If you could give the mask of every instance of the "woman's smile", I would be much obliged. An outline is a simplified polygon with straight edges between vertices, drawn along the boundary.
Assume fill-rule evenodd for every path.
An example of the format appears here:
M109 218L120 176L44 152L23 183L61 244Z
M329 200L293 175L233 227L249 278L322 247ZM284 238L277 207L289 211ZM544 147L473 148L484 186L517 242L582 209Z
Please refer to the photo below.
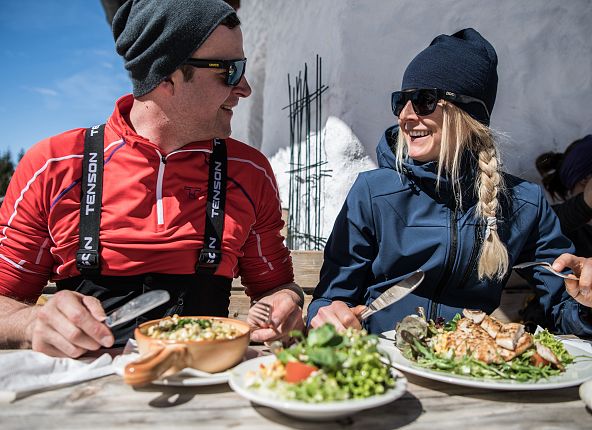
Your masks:
M422 116L416 114L410 102L408 102L399 115L399 121L400 129L404 136L407 142L408 155L413 159L421 162L425 162L437 160L439 156L441 143L443 119L443 107L439 104L431 114Z

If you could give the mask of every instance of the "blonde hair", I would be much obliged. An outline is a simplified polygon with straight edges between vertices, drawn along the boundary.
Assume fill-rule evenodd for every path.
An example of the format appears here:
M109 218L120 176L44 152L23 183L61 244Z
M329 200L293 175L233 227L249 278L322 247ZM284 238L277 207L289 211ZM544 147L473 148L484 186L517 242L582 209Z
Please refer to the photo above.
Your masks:
M486 226L486 232L479 259L478 272L479 279L488 278L502 279L507 273L509 264L507 248L497 234L497 213L499 208L498 195L502 195L504 188L503 180L500 170L496 145L491 129L473 118L467 113L453 104L442 101L443 117L442 136L438 161L438 176L436 188L440 186L440 177L446 175L450 180L457 205L462 206L462 192L459 181L462 155L465 151L471 151L478 159L479 174L475 178L475 188L477 192L478 202L476 206L476 216L482 219ZM402 161L407 158L407 143L403 134L399 132L396 147L397 170L402 171Z

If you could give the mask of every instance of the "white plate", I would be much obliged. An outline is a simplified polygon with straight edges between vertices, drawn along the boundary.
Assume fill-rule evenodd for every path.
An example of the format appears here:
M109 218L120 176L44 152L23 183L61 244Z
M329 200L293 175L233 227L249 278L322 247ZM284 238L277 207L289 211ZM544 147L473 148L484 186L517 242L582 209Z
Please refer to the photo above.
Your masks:
M179 372L164 378L152 381L152 384L158 385L181 386L206 386L227 383L230 375L230 370L222 372L211 374L211 376L203 376L197 373L194 369L187 368ZM139 355L135 341L130 339L126 345L122 354L114 358L112 365L116 374L123 376L124 369L127 364L139 358ZM259 356L259 352L249 347L243 359L248 360Z
M457 375L425 368L417 365L403 356L399 349L394 345L395 329L380 334L380 343L390 356L393 365L400 370L422 377L452 384L479 388L503 390L545 390L576 386L592 378L592 355L588 352L581 349L567 342L563 341L566 348L575 358L574 362L566 367L566 371L560 375L534 382L522 382L507 380L496 380Z
M383 394L370 397L366 399L347 400L313 404L299 401L282 400L275 396L250 388L246 387L246 374L250 371L257 371L261 364L269 364L277 359L274 355L260 357L246 361L232 369L230 373L229 384L232 389L240 395L253 402L261 405L270 407L288 415L307 420L328 420L350 415L362 410L380 406L391 402L403 395L406 391L407 381L403 374L392 368L393 375L396 379L396 386Z

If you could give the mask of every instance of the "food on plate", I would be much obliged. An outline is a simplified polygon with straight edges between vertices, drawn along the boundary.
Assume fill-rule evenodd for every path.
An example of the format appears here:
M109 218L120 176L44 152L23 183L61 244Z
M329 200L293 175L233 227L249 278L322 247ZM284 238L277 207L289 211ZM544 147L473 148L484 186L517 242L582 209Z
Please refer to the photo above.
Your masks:
M243 334L238 327L218 319L208 318L182 318L176 314L169 318L164 318L158 323L147 328L144 334L155 339L186 341L189 340L196 341L229 339L233 339Z
M409 315L396 325L396 346L400 349L405 357L423 367L469 376L494 379L507 379L519 381L535 381L562 373L573 360L561 342L545 329L533 335L527 332L522 324L514 323L502 323L484 312L465 309L462 316L458 313L450 322L426 320L421 308L418 315Z
M391 372L388 358L380 353L377 348L379 342L377 337L351 328L340 334L331 324L326 324L318 328L310 330L306 339L299 331L291 334L298 338L299 342L276 353L277 360L268 365L263 365L255 372L249 372L246 376L246 387L262 391L286 400L295 400L311 403L316 403L366 398L384 393L395 386L396 382Z
M134 334L141 357L137 360L126 365L124 372L124 381L131 385L144 385L163 376L169 376L188 368L214 373L225 371L241 362L247 350L250 337L250 326L246 322L228 318L208 316L186 316L182 317L174 316L145 322L135 329Z

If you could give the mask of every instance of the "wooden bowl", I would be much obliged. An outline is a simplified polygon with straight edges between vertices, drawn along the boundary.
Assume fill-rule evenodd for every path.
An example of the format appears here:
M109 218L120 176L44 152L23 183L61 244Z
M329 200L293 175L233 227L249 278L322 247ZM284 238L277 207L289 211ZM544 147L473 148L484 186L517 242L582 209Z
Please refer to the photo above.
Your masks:
M230 368L241 362L246 352L250 338L250 326L245 322L229 318L201 316L185 316L181 318L206 319L216 320L232 325L240 331L240 335L232 339L206 340L167 340L151 338L145 334L149 327L156 325L162 320L171 317L145 322L135 329L135 337L141 357L137 360L126 365L124 372L124 382L131 385L145 385L162 376L168 376L188 367L211 373L221 372Z

